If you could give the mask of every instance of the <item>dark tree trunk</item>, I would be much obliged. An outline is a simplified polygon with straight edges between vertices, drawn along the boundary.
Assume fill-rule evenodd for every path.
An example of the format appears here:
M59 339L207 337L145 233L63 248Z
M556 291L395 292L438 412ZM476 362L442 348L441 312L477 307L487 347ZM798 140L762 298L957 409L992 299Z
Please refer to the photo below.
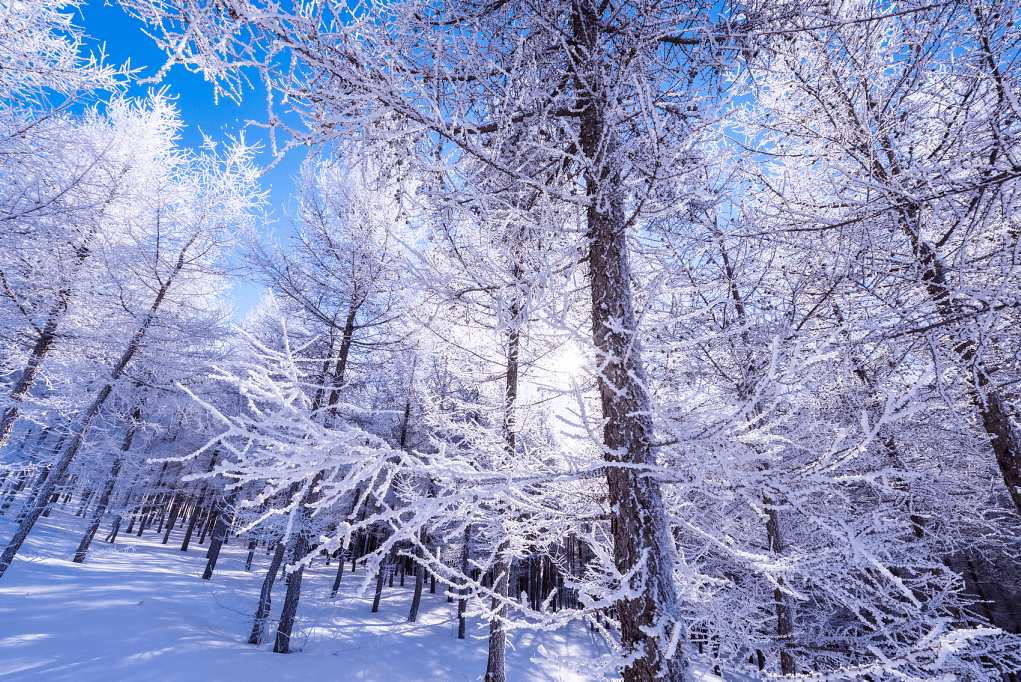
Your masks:
M255 549L257 543L254 538L250 540L248 547L248 554L245 565L245 571L250 573L251 566L254 556Z
M622 653L633 661L622 670L624 682L682 681L684 662L677 657L668 661L663 652L673 630L676 599L673 577L672 540L659 484L641 470L654 465L652 412L634 310L624 208L623 180L616 155L616 133L606 117L611 114L608 94L615 85L606 82L605 47L601 4L596 0L576 0L571 18L576 62L575 85L578 97L580 143L586 159L587 227L593 342L597 350L597 364L603 368L598 378L602 412L607 479L615 567L621 574L631 571L643 556L647 557L644 570L637 572L631 582L634 596L624 598L615 605L620 618Z
M413 598L408 618L409 622L416 622L420 607L424 583L424 569L417 561L414 562L415 582L415 586ZM417 551L415 555L421 557L421 552Z
M0 420L0 450L6 444L12 431L18 415L18 405L22 402L33 386L41 365L57 336L57 327L60 319L67 306L68 291L61 291L58 302L51 311L43 328L33 348L27 365L10 395L9 401L11 404L4 411Z
M317 485L324 475L322 471L314 476L301 502L298 522L290 552L291 560L295 567L287 576L287 591L277 631L274 652L286 654L290 652L291 633L299 601L304 565L300 563L309 551L309 532L308 525L311 513L310 505L314 504L319 496Z
M774 591L774 600L777 618L777 625L776 630L780 653L781 673L786 676L796 674L795 661L789 647L793 631L792 611L788 597L778 586ZM769 510L767 520L767 536L770 548L775 555L779 556L783 552L784 546L782 532L779 521L779 511L774 508ZM766 498L766 504L771 505L772 501Z
M328 405L332 408L336 405L339 399L339 389L343 384L345 378L346 368L356 326L355 324L357 313L365 299L353 294L351 299L339 349L333 384L328 402Z
M281 653L290 653L290 640L299 599L304 566L298 563L307 553L309 545L306 533L303 529L296 533L291 554L291 561L297 565L293 570L287 573L285 601L278 625L274 647L274 652Z
M491 607L494 613L490 621L490 628L488 658L485 682L506 682L506 633L502 619L506 617L509 576L508 566L502 557L503 553L498 550L498 559L494 565L492 589L494 594ZM505 545L501 550L507 550Z
M233 505L236 496L236 492L232 492L227 499L223 501L217 512L217 518L207 556L208 558L207 565L203 574L203 579L210 579L214 571L218 556L227 534L228 530L228 525L225 519L224 511Z
M271 607L271 591L285 552L285 546L282 541L278 541L261 590L260 599L254 621L249 643L257 645L262 643L266 625Z
M196 502L192 513L189 519L188 525L181 548L181 552L186 552L189 548L191 539L193 535L194 529L199 518L201 518L203 511L202 505L204 501L205 490L204 490Z
M119 515L115 515L110 532L105 539L105 541L111 544L115 543L122 521L122 516L118 514Z
M458 614L458 639L465 639L466 622L465 615L467 603L466 597L468 592L467 584L463 584L459 591L459 596L457 612ZM470 538L470 524L467 524L465 529L461 571L463 580L467 581L468 575L470 552L469 542Z
M217 509L210 507L206 512L198 544L203 545L207 534L210 528L218 517Z
M80 543L73 560L76 563L83 563L90 545L99 527L102 518L109 503L109 499L114 487L123 461L124 455L130 448L140 415L140 408L136 408L131 416L125 436L120 449L122 454L115 459L109 478L104 487L91 523ZM115 540L120 521L119 515L115 521L111 535Z
M345 565L344 550L341 549L338 556L338 567L337 572L331 593L331 598L335 598L339 588L343 574Z
M183 494L179 493L174 496L170 509L169 518L164 536L161 543L164 545L168 544L170 534L173 529L182 506L184 506Z
M510 546L505 540L497 549L497 558L493 568L491 609L494 613L490 620L487 666L484 682L506 682L506 633L503 620L506 616L507 609L506 600L508 593L508 567L503 557ZM518 388L520 341L520 331L513 326L508 335L508 351L505 393L504 434L506 454L507 458L513 458L516 450L516 404ZM518 306L512 308L512 324L518 324ZM515 277L519 273L515 267ZM498 517L501 512L497 510Z
M381 597L383 589L383 584L387 573L392 573L393 561L396 555L396 543L391 549L390 555L387 560L381 561L379 568L375 593L371 612L374 613L378 612Z

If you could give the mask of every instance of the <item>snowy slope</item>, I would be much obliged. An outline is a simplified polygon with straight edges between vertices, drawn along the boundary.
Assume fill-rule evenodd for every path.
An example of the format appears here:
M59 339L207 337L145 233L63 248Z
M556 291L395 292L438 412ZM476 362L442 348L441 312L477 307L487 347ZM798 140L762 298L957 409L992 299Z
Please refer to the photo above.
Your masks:
M272 643L259 649L246 643L269 556L258 550L251 574L243 570L247 550L234 543L224 547L212 582L200 580L206 548L194 541L188 553L180 552L183 531L175 529L167 546L159 544L162 537L148 530L142 538L121 534L115 547L103 542L104 524L84 566L70 562L84 521L57 509L49 519L41 519L19 556L0 582L0 680L224 680L243 681L317 679L384 681L454 680L474 682L486 672L486 630L477 619L469 621L468 640L456 639L456 610L443 595L425 592L418 624L406 623L414 581L385 590L379 613L371 614L371 592L361 599L354 595L364 575L360 566L354 581L346 571L337 599L328 599L336 564L326 567L320 557L306 573L293 644L303 651L288 655L272 654ZM547 656L589 660L607 654L606 646L582 624L553 633L514 632L508 654L508 680L576 682L593 679L579 663L554 662ZM284 585L279 579L273 591L273 625L283 601ZM0 517L0 537L9 537L14 519ZM549 656L537 655L540 645Z

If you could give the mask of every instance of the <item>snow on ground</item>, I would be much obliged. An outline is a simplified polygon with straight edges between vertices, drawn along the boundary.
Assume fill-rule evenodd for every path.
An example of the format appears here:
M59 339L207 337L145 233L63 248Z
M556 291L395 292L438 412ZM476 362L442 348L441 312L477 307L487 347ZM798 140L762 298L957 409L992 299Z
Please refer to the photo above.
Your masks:
M247 550L235 541L223 548L212 582L201 580L206 548L194 538L188 553L179 551L184 531L174 528L168 545L161 545L162 535L148 529L141 538L121 533L115 546L101 541L108 530L105 522L83 566L70 562L85 521L57 508L49 519L40 519L19 556L0 580L0 680L96 681L127 680L235 680L244 681L318 679L400 682L456 680L474 682L485 674L488 630L479 619L469 619L467 640L456 639L456 604L448 604L444 595L425 591L418 623L407 623L414 582L385 589L378 614L371 614L371 590L359 599L355 593L365 573L361 566L353 578L347 566L338 598L328 599L337 564L326 567L320 557L306 573L292 646L303 650L289 655L272 654L272 643L259 648L246 644L269 557L260 547L250 574L243 571ZM606 655L606 645L581 623L552 633L513 632L508 653L508 679L515 682L581 682L592 679L581 662ZM273 626L283 602L285 586L280 578L273 589ZM0 517L0 539L11 537L13 517ZM572 662L550 660L568 656ZM537 656L540 645L548 656Z

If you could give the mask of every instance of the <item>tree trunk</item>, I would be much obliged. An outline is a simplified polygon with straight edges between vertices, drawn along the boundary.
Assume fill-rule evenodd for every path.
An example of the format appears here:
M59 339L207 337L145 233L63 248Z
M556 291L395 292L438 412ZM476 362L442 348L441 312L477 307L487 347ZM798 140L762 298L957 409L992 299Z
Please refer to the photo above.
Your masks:
M118 514L119 515L115 515L112 525L110 533L106 536L105 541L111 544L115 543L122 521L122 516Z
M217 518L210 545L207 555L208 559L206 567L202 577L207 580L211 579L218 557L221 548L228 531L228 527L223 511L227 508L233 505L236 495L236 491L231 493L218 509Z
M343 547L338 554L338 567L337 572L331 593L331 599L336 597L341 581L344 570L345 562Z
M601 401L607 478L615 568L622 574L634 569L645 555L645 565L631 580L632 595L615 604L620 618L622 654L633 661L623 669L623 682L649 682L653 680L682 681L684 663L678 657L668 661L663 654L675 626L676 596L673 581L673 545L659 484L641 470L656 463L651 447L654 437L651 408L634 310L624 210L623 181L616 157L615 133L607 121L607 94L614 85L606 82L601 10L598 0L579 0L573 5L572 28L577 43L575 84L580 112L580 143L586 159L587 222L593 342L597 350L598 384Z
M271 591L285 552L285 544L281 541L277 541L274 555L264 581L260 595L260 599L249 640L250 644L258 645L262 643L266 625L271 607Z
M390 555L387 560L381 562L379 568L375 593L371 612L374 613L378 612L379 605L383 589L383 585L387 572L392 571L392 564L396 554L396 543L391 549Z
M494 614L490 621L490 628L488 658L485 682L506 682L506 633L503 620L506 616L509 579L508 565L503 558L503 554L506 550L506 545L498 549L498 557L493 569L493 580L492 589L494 594L492 601L491 608Z
M779 586L774 591L774 600L777 618L776 633L780 651L781 674L787 676L796 674L795 660L789 648L790 640L793 633L793 624L792 611L789 598ZM783 552L784 546L782 532L779 520L779 511L773 508L768 511L767 525L767 536L770 548L775 555L779 556ZM765 501L767 505L771 505L772 501L767 498Z
M490 620L487 666L484 682L506 682L506 634L503 621L507 612L506 599L508 595L508 567L503 558L510 545L505 540L497 549L497 556L493 571L491 611L494 613ZM504 436L507 458L513 458L516 450L516 403L518 388L520 342L520 332L516 327L512 327L508 335L507 373L505 391ZM519 310L516 305L512 309L512 324L518 324ZM497 513L499 523L500 509ZM518 270L515 266L515 277Z
M162 543L164 545L168 544L170 534L173 529L180 511L181 507L183 507L185 502L181 493L177 493L174 497L170 508L169 517L166 528Z
M417 561L414 562L415 578L415 586L412 604L407 621L416 622L419 612L424 583L424 569ZM421 556L420 550L416 552L416 556Z
M295 535L292 545L291 558L292 563L299 564L287 574L286 583L287 587L284 604L278 625L274 647L274 652L281 653L290 653L290 639L299 599L304 566L297 563L307 554L309 545L307 535L304 529L300 529Z
M326 472L320 471L313 478L301 502L298 522L293 539L290 553L292 563L297 566L287 574L287 591L277 631L274 652L286 654L290 652L290 639L299 599L304 566L299 563L309 551L309 531L307 527L311 513L310 507L319 497L316 487Z
M18 405L22 402L33 386L41 365L56 338L56 331L61 316L67 307L68 292L62 291L58 302L51 311L43 328L32 350L28 363L19 380L11 392L9 400L10 404L4 411L0 420L0 450L6 444L16 422L19 410Z
M467 593L467 584L463 584L459 591L459 596L457 612L458 614L458 639L465 639L466 622L465 615L467 603L466 597ZM464 580L467 582L470 553L469 541L470 539L470 524L467 524L465 529L461 571Z
M197 232L180 252L175 271L166 278L146 316L132 337L118 362L111 371L110 380L101 387L93 401L76 423L69 430L70 441L57 461L52 468L49 479L25 519L9 542L0 558L0 578L4 574L46 506L56 481L61 477L78 452L91 425L92 421L112 391L113 383L119 379L124 369L139 348L176 274L183 268L185 253L197 237Z
M365 299L352 295L339 349L332 390L329 397L328 404L332 411L339 399L339 389L343 384L345 378L346 368L355 330L355 322L358 311Z
M218 517L217 509L210 507L206 511L198 544L203 545L210 526L214 524ZM208 549L207 554L208 556Z
M125 436L120 449L122 454L116 458L109 478L104 487L91 524L81 541L73 560L76 563L83 563L90 545L99 527L102 518L108 505L111 494L124 459L124 454L129 451L140 415L140 408L136 408L131 416ZM118 515L111 536L115 539L120 520Z
M245 565L245 571L250 573L251 566L254 556L256 545L256 541L254 538L249 541L248 550L248 554Z
M196 502L189 520L188 525L181 548L181 552L186 552L189 548L191 539L198 519L202 517L203 511L202 505L204 501L205 489Z

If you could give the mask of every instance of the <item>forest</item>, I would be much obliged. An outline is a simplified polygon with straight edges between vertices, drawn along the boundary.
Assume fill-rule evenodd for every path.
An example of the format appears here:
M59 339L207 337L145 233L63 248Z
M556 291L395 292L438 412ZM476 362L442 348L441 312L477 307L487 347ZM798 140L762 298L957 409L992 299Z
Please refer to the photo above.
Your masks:
M408 665L395 677L355 676L341 652L316 672L340 679L447 679L413 666L429 614L444 613L444 647L478 645L464 680L1011 682L1021 673L1021 195L1021 3L1017 0L547 0L116 0L166 56L147 96L134 95L139 73L90 47L77 0L4 0L0 5L0 476L0 660L41 636L28 603L59 582L87 604L86 580L110 583L158 556L160 577L214 611L231 587L230 642L258 670L233 679L292 679L269 671L311 676L316 627L346 608L345 633L382 608L398 611L385 655ZM180 142L186 119L158 80L175 69L203 74L209 100L258 102L263 143L208 137L198 149ZM274 206L259 178L292 149L304 156L284 206ZM576 677L554 675L549 646L566 632L590 643L561 655ZM261 296L241 314L227 293L243 281ZM105 679L172 679L156 669L107 671ZM42 668L0 666L0 676L41 675ZM188 679L232 679L206 668Z

